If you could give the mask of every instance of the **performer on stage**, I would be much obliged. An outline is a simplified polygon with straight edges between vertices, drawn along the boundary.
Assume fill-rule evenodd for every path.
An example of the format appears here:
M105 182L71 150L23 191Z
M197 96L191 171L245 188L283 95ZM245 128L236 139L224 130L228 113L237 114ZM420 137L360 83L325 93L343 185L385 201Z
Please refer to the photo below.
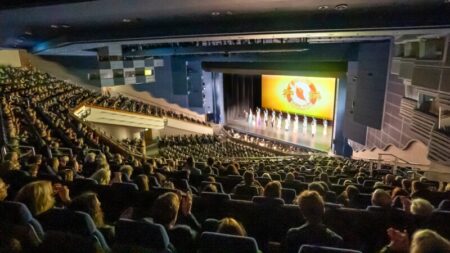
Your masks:
M289 131L291 121L291 117L289 113L288 112L285 122L285 131Z
M296 132L297 132L298 128L299 119L297 114L295 114L293 126L293 131Z
M323 136L326 136L327 134L327 130L328 124L327 120L323 120Z
M307 132L308 120L307 116L304 115L303 120L303 133L306 134Z
M259 107L257 107L256 110L256 126L260 126L261 120L261 111Z
M315 118L313 118L312 121L311 125L311 129L312 137L314 137L316 133L317 127L317 122Z
M249 114L246 110L244 110L244 114L245 120L248 120Z
M269 114L267 108L264 109L264 114L263 118L264 122L264 126L267 127L268 125Z
M252 125L253 118L253 114L252 109L249 110L248 123L250 125Z
M276 117L276 113L275 110L272 110L271 117L271 127L274 128L275 126Z
M280 111L278 115L278 119L277 126L278 129L281 129L282 121L282 112Z

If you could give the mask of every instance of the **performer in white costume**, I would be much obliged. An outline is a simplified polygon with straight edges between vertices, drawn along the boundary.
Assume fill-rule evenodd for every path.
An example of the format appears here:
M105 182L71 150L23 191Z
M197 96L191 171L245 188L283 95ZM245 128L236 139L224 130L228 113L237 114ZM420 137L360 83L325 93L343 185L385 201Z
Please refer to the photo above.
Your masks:
M264 109L264 114L263 119L264 123L264 127L267 127L268 125L269 113L267 109L268 108Z
M271 127L274 128L275 126L276 117L276 113L273 109L272 111L271 116Z
M280 129L281 129L282 121L282 114L283 113L279 112L278 117L277 128Z
M253 117L253 113L251 109L249 110L248 123L250 125L252 125Z
M323 120L323 128L324 126L323 131L323 136L326 136L327 134L327 130L328 124L327 120Z
M261 111L259 107L257 107L256 110L256 126L260 126L261 120Z
M312 119L311 128L311 132L313 137L315 136L317 128L317 122L315 118Z
M293 126L293 131L296 132L297 132L298 128L299 119L297 114L295 114Z
M289 131L291 121L291 117L289 113L288 112L285 122L285 131Z
M307 116L304 116L303 119L303 133L306 134L307 132L308 120Z

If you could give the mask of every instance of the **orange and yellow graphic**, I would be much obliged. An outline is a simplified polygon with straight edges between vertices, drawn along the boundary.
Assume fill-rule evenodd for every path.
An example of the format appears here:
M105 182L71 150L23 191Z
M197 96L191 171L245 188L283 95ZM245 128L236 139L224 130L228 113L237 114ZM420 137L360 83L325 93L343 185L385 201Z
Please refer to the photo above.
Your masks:
M336 78L309 77L292 76L262 75L262 107L269 108L286 112L294 113L322 119L333 120L335 99L336 82Z

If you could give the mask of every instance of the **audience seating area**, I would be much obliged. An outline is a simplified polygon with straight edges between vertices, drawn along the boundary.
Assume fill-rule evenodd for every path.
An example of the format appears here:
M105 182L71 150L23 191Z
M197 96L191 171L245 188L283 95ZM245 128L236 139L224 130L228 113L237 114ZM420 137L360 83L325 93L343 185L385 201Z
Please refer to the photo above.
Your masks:
M406 231L414 244L420 245L419 230L438 241L440 252L449 252L450 224L450 185L425 178L410 178L410 168L398 168L394 176L392 168L387 165L376 168L366 161L337 157L316 153L280 156L269 150L263 150L225 136L209 136L203 135L164 137L159 140L160 156L142 158L127 149L122 148L94 131L70 113L73 108L87 101L105 106L157 115L164 112L123 97L112 98L60 81L34 70L0 67L2 162L0 166L0 252L146 252L215 253L368 252L394 252L399 236Z

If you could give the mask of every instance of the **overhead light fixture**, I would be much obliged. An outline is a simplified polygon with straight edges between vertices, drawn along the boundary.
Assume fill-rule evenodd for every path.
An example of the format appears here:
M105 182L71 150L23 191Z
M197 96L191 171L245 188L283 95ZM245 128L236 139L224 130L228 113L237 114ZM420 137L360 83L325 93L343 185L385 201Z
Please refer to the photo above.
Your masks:
M71 27L70 25L64 24L62 25L61 26L61 27L67 29Z
M30 31L25 31L24 34L30 36L32 36L32 32Z
M227 10L226 15L233 15L233 12L232 11L228 11Z
M211 15L214 16L219 16L220 14L220 12L216 11L211 12Z
M318 6L318 10L325 10L329 9L329 6L327 5L320 5L322 6Z
M335 10L340 11L342 11L348 9L348 5L346 4L339 4L335 6Z
M58 29L60 27L58 25L54 24L53 23L50 27L54 29Z
M131 19L125 18L123 18L122 21L124 23L130 23L131 21Z

